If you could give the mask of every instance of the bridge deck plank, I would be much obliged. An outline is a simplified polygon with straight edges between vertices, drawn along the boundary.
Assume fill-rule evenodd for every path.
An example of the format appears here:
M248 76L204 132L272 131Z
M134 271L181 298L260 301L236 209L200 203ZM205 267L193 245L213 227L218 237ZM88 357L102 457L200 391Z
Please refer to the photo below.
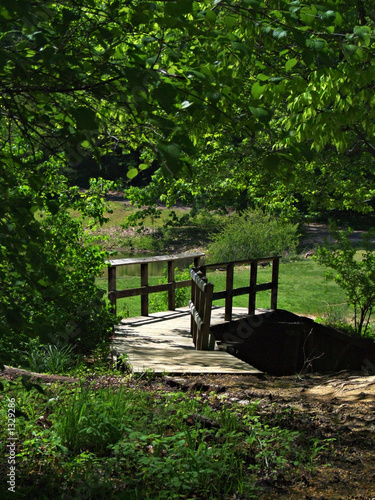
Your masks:
M133 372L142 372L149 369L157 373L207 373L218 374L222 373L245 374L262 374L257 369L224 351L219 350L207 351L195 351L190 332L190 316L188 308L182 308L175 311L170 311L152 314L147 317L128 318L115 328L113 347L118 356L124 353L128 355L128 362L132 367ZM224 308L215 306L212 310L211 321L212 325L224 322ZM233 308L233 320L247 315L246 308Z

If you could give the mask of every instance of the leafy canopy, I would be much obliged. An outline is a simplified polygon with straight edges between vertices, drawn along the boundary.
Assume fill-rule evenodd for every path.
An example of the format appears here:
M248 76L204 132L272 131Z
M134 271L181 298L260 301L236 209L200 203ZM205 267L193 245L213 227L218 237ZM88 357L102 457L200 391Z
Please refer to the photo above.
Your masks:
M146 168L155 160L161 167L164 186L167 173L184 179L188 196L190 179L202 181L201 193L209 178L219 193L222 185L234 193L249 190L251 195L267 198L270 187L279 198L284 189L292 199L295 192L313 199L321 185L329 186L321 200L329 205L338 194L345 205L373 197L374 125L374 12L370 1L329 0L312 5L294 0L133 1L71 0L53 1L3 0L0 7L0 241L1 321L9 331L29 330L35 333L39 311L46 307L52 330L82 303L80 277L70 270L82 267L90 278L84 280L87 305L93 276L103 262L103 255L92 254L82 236L84 230L68 219L69 208L83 207L81 195L64 187L63 169L80 163L86 156L97 156L118 145L125 151L137 148L141 153L140 169ZM103 222L99 183L85 199L99 223ZM216 165L215 151L233 149L225 163L222 156ZM318 172L319 184L312 183L308 172ZM316 151L326 158L325 165L317 161ZM128 172L130 179L138 172L133 166ZM239 143L243 160L236 158ZM57 322L56 310L65 310ZM39 211L45 211L46 219L38 218Z
M1 105L9 133L22 134L33 146L37 142L48 151L64 150L71 161L78 161L90 148L123 143L128 147L140 147L144 152L144 167L155 157L168 171L176 173L188 165L192 156L212 135L223 136L229 133L255 138L261 133L269 136L272 152L263 149L260 159L266 168L277 168L279 163L294 162L311 148L320 151L329 146L342 153L359 141L362 150L373 156L374 150L371 144L373 133L372 87L374 78L374 15L367 2L329 1L311 5L296 1L231 1L109 2L80 0L57 2L19 2L3 1L0 11L1 43L0 47Z

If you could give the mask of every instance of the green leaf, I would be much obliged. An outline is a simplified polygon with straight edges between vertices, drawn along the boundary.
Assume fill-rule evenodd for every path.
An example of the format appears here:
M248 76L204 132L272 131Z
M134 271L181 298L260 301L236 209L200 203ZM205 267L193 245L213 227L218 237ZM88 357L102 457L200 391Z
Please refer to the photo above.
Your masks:
M349 61L352 59L357 59L356 55L358 55L360 56L362 51L361 50L357 45L351 44L347 44L343 45L343 52L348 61Z
M127 173L127 177L130 179L132 179L137 176L138 172L138 169L136 168L131 168L133 169L129 169Z
M257 76L257 79L261 81L265 82L269 80L269 76L265 74L261 73L260 72Z
M316 19L317 13L317 8L313 5L312 5L308 7L303 7L300 12L300 17L301 21L305 23L308 26L312 26L314 23Z
M346 53L351 55L357 52L358 48L358 46L353 44L345 44L344 43L343 48Z
M193 103L187 100L186 100L182 102L181 105L181 109L185 109L191 106Z
M341 27L342 25L343 19L340 13L336 12L335 15L335 23L337 27Z
M179 158L181 155L181 150L179 146L177 144L173 143L159 143L158 146L159 151L165 156L172 158Z
M306 42L307 47L308 47L313 50L317 51L321 51L324 50L327 45L327 43L324 39L318 38L313 38L311 39L307 39Z
M205 14L205 19L210 26L212 26L215 24L217 17L217 16L215 12L211 10L207 10Z
M371 32L370 28L367 26L355 26L353 30L354 35L358 36L361 39L365 39Z
M192 75L196 76L199 80L206 80L207 75L206 75L201 72L199 72L195 70L190 69L189 71L188 78L191 74Z
M266 88L266 86L257 81L257 82L254 83L251 89L251 93L254 99L258 99L264 92L264 91Z
M271 118L271 112L268 110L264 108L260 107L250 107L251 112L259 121L264 122L268 122Z
M234 50L244 56L249 55L251 52L251 46L250 48L249 44L235 41L232 41L231 44Z
M284 29L280 27L274 30L273 33L274 38L279 39L283 38L287 36L287 31Z
M231 29L238 21L238 17L233 15L229 15L224 18L224 22L227 28Z
M292 58L287 61L285 65L285 69L286 71L290 71L298 62L299 61L295 58Z

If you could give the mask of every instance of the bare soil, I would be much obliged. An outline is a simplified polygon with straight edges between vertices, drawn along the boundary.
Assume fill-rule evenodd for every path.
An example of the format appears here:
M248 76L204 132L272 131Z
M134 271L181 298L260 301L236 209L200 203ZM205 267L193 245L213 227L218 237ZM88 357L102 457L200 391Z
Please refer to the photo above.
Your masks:
M330 234L328 226L324 224L314 223L304 225L305 233L302 239L301 245L310 248L314 248L325 241L334 241ZM362 240L362 236L367 232L363 230L354 230L348 239L353 242L359 244ZM342 227L341 230L346 230L347 228ZM375 244L375 239L371 241Z

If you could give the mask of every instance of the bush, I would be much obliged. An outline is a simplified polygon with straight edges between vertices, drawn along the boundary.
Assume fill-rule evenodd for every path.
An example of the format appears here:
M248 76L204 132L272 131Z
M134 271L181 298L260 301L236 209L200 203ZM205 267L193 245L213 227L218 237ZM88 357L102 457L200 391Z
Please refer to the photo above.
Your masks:
M85 227L91 221L102 225L105 211L104 194L110 185L99 179L92 181L89 189L84 194L76 187L69 187L66 178L59 173L62 165L58 162L44 162L33 157L25 157L24 163L14 164L12 168L6 168L0 163L0 269L0 362L7 363L17 361L16 349L23 349L25 337L38 339L43 344L72 343L88 350L94 347L104 339L109 339L112 326L117 320L111 313L103 291L96 288L95 279L106 265L107 254L86 234ZM71 217L72 211L80 213L85 220ZM9 344L13 344L9 352Z
M244 260L256 258L263 258L278 255L283 255L295 251L298 243L297 224L285 223L265 213L260 208L252 211L246 210L240 214L236 214L231 217L220 231L213 237L213 241L208 250L208 256L211 262L221 262L237 260Z
M117 442L120 438L123 432L126 421L126 417L131 411L126 401L124 401L124 395L121 389L118 393L103 389L93 392L87 391L81 387L81 390L77 390L69 401L68 405L61 408L57 414L55 423L56 429L63 443L72 452L76 454L86 451L100 454L104 453L109 445Z
M362 236L362 245L364 249L364 253L360 261L356 256L357 251L353 244L348 238L353 231L349 228L346 232L337 230L332 226L331 233L337 242L331 243L325 242L325 246L319 246L318 250L315 257L320 264L332 268L326 273L326 277L333 280L345 291L347 303L354 307L354 324L357 334L366 336L373 308L375 305L375 254L370 239L373 234L369 233Z
M167 311L169 307L168 302L168 292L161 292L150 295L150 312ZM190 293L190 289L186 287L175 289L175 308L183 307L188 305ZM189 270L181 271L175 270L175 281L181 281L190 279ZM159 284L165 283L165 279L163 280L159 280Z

